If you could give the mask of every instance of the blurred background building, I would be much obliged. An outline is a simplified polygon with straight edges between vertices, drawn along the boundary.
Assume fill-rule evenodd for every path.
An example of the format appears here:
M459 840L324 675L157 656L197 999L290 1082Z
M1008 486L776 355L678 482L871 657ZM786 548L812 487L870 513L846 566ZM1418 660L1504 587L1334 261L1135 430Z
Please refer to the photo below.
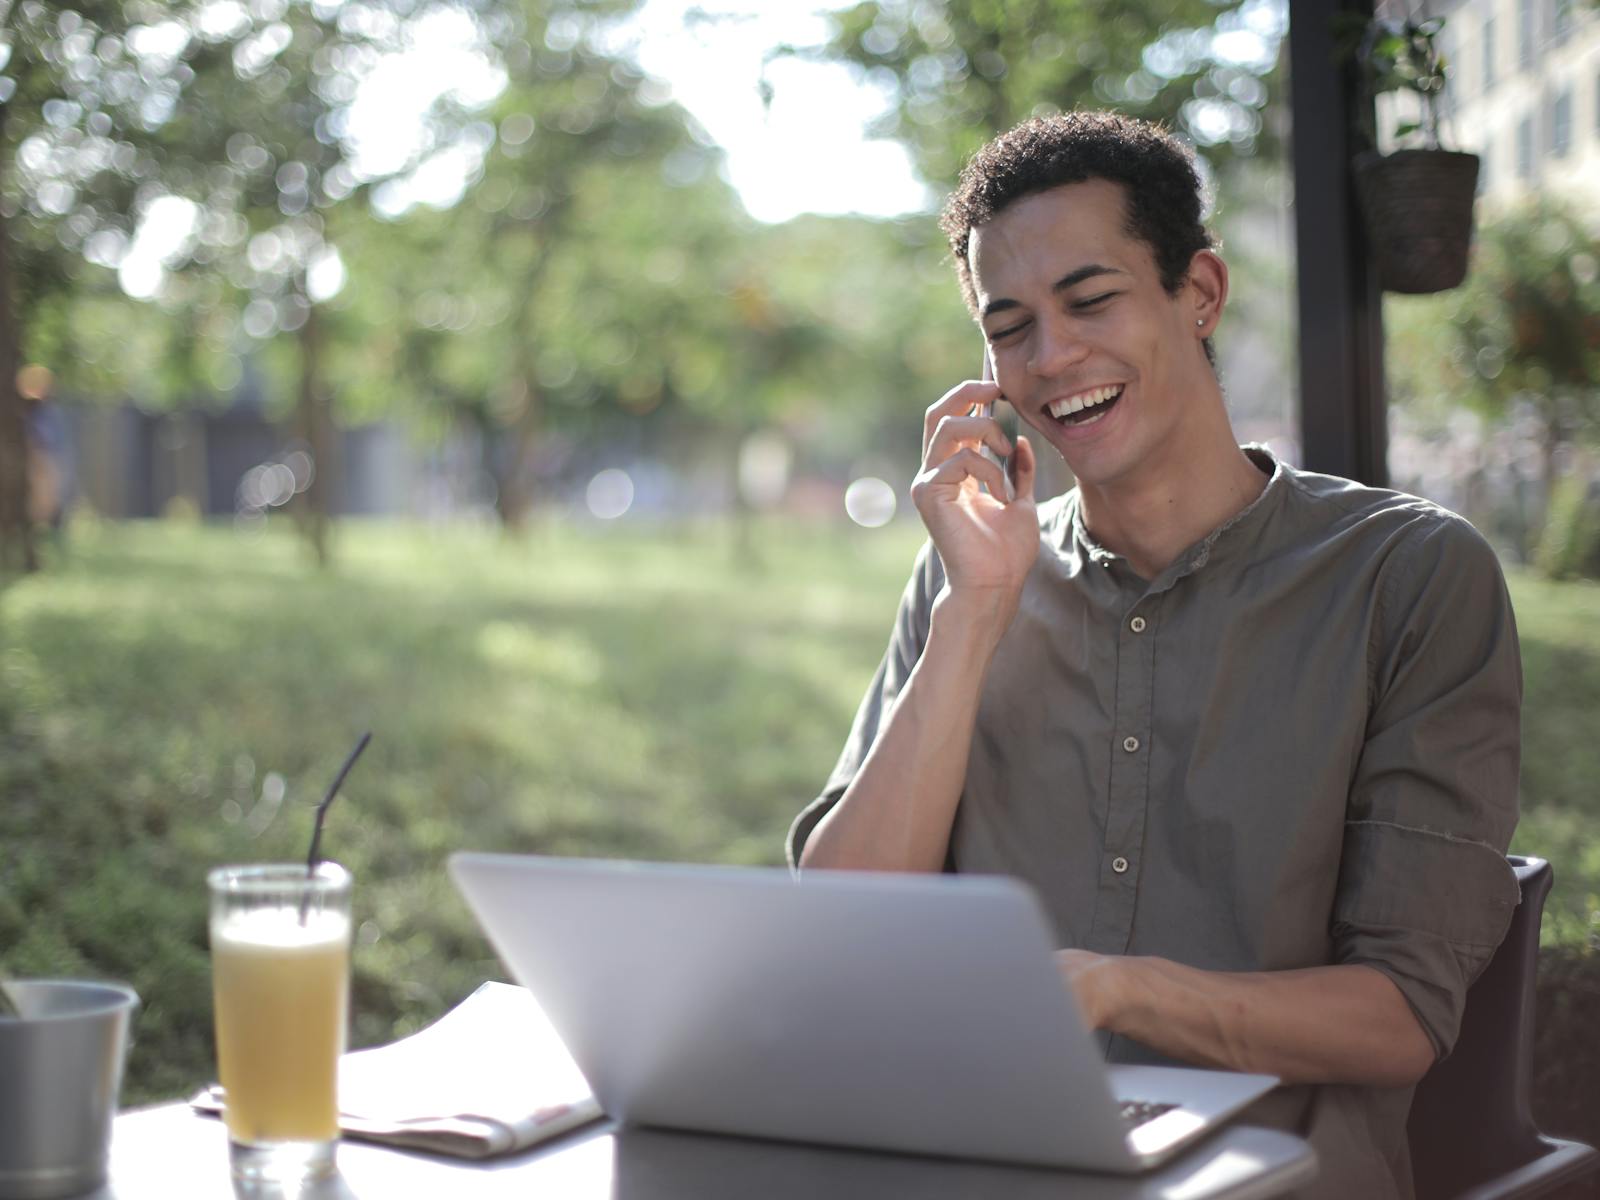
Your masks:
M1449 0L1430 6L1429 12L1447 19L1441 42L1452 73L1446 100L1447 125L1459 147L1479 153L1481 159L1480 192L1486 212L1501 211L1540 192L1553 191L1585 203L1596 220L1600 222L1600 24L1592 7L1578 0Z

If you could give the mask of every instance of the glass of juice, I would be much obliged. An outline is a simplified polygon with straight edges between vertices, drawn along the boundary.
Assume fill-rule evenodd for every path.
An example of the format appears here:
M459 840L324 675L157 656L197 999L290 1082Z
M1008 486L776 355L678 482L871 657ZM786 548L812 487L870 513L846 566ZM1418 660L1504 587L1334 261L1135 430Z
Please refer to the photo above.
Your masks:
M351 874L336 864L323 862L312 873L303 865L221 867L208 874L216 1045L233 1174L241 1179L310 1180L333 1173L338 1132L337 1067L345 1047L348 1016Z

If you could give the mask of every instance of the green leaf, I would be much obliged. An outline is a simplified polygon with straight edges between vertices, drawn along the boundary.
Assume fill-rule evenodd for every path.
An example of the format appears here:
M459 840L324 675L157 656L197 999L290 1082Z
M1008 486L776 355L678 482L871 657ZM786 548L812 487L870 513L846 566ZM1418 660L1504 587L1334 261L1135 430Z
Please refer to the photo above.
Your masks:
M1406 40L1398 34L1387 34L1375 42L1371 53L1374 59L1383 58L1395 60L1404 52L1406 45Z

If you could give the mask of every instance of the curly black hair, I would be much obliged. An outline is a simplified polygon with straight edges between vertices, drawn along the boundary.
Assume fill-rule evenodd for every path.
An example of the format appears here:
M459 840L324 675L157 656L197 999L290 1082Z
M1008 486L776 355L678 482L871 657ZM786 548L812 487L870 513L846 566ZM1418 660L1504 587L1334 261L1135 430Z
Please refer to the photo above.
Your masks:
M965 300L975 315L978 308L969 259L971 232L1023 197L1063 185L1103 179L1123 185L1126 201L1126 232L1150 246L1163 288L1172 296L1181 288L1194 253L1217 245L1202 223L1201 185L1190 150L1161 127L1113 112L1075 111L1028 120L984 145L967 164L939 219L948 238Z

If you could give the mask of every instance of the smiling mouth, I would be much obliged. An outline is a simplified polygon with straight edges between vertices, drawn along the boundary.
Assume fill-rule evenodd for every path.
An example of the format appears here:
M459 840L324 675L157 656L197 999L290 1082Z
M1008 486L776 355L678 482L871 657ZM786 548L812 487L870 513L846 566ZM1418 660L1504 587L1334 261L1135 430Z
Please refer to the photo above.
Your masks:
M1046 413L1060 425L1077 426L1091 424L1100 420L1120 401L1126 385L1111 385L1056 401L1046 406Z

